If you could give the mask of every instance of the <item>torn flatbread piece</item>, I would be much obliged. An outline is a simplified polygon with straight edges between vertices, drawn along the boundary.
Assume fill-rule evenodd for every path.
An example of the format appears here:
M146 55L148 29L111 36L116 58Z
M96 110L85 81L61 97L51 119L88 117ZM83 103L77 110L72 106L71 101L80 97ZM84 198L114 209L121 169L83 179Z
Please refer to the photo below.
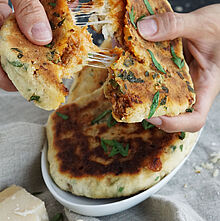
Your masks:
M110 66L109 77L105 89L106 97L111 101L114 118L119 122L125 122L130 123L141 122L143 119L165 115L170 116L176 116L184 112L188 109L192 107L195 102L196 97L191 77L189 73L189 69L184 59L183 55L182 40L176 39L172 41L158 42L150 42L143 39L138 33L136 23L138 19L144 15L148 16L150 14L144 2L151 4L151 13L162 13L167 11L171 11L171 7L167 1L145 1L141 0L135 1L127 0L126 12L125 16L124 39L127 46L126 52L122 53L118 60Z
M42 0L41 2L48 16L53 33L53 41L49 44L45 46L37 46L28 41L24 35L20 31L15 18L14 13L8 18L2 27L0 33L0 48L1 64L4 70L18 90L28 101L33 101L37 106L47 110L57 109L65 100L65 96L69 93L68 92L61 79L66 78L74 77L77 72L81 70L83 66L87 63L88 53L99 50L92 42L91 36L87 31L86 27L82 28L73 24L72 18L66 0L55 0L57 1Z

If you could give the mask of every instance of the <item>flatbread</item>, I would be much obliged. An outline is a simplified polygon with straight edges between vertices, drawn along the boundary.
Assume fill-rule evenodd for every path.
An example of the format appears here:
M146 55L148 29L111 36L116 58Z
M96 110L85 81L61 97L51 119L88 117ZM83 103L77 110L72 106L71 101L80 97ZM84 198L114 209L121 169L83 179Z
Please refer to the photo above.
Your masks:
M191 108L195 101L196 96L194 92L192 80L189 73L189 69L184 59L181 39L176 39L172 41L157 42L155 43L144 40L139 34L134 24L143 15L149 16L149 12L145 5L143 0L127 0L124 27L124 42L127 47L116 62L111 66L109 71L110 75L105 88L105 92L106 96L112 104L113 116L119 122L124 122L131 123L140 122L144 119L154 117L165 115L170 116L175 116L185 112L187 109ZM148 1L156 14L172 11L171 7L166 0L156 1ZM173 60L174 55L181 65L178 66Z
M185 157L189 153L197 138L197 134L185 133L185 137L179 133L169 134L160 130L155 127L144 131L144 129L141 123L131 124L119 123L109 128L107 122L111 116L110 112L98 122L94 124L94 120L105 111L111 109L111 105L104 96L102 87L91 94L80 98L71 103L60 108L50 116L47 125L48 149L48 157L50 173L56 184L62 189L70 192L76 195L92 198L107 198L127 196L137 193L150 187L159 181L176 167ZM123 146L124 151L111 156L113 148L106 144L106 149L100 144L106 140L117 141Z
M37 46L29 42L20 31L16 22L15 15L13 14L8 18L2 27L0 33L0 49L1 63L3 68L19 91L27 100L32 101L39 107L48 110L56 109L59 105L65 101L65 97L68 93L68 91L62 83L62 78L69 78L82 69L85 64L89 53L100 50L92 43L91 35L87 31L86 27L82 28L73 24L72 18L66 0L58 0L53 4L48 0L42 0L41 2L43 5L48 16L53 32L53 39L52 43L46 46Z

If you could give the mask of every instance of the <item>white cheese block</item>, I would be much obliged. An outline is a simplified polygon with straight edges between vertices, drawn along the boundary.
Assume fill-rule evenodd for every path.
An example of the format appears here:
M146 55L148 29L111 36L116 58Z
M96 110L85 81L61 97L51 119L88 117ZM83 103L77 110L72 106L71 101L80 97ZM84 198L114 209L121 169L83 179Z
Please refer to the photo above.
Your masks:
M0 192L0 221L49 221L48 217L44 203L44 202L30 194L24 189L18 186L13 185L2 192Z

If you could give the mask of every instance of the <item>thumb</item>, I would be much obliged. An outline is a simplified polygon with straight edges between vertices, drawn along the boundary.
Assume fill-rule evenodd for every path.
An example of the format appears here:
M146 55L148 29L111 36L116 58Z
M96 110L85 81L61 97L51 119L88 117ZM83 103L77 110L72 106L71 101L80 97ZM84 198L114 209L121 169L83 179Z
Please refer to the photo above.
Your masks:
M51 28L44 9L39 0L12 0L13 5L15 10L16 19L22 33L33 43L39 45L44 45L50 43L52 39L52 33Z
M157 41L172 40L179 37L182 37L190 39L196 39L199 34L201 38L201 29L199 32L198 28L199 30L201 26L201 19L197 18L194 14L195 13L180 14L172 12L168 12L166 13L160 14L147 17L137 23L138 29L140 34L144 39L152 41Z

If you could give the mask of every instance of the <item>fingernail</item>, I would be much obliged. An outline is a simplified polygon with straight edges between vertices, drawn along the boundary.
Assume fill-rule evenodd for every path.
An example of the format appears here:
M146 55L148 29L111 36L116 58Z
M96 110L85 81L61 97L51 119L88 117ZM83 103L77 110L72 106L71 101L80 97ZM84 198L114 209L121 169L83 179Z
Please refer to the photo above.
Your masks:
M35 40L38 41L48 41L52 40L52 35L51 31L48 26L44 23L38 23L34 24L31 30L32 35Z
M147 119L148 122L154 125L158 126L162 125L162 120L159 118L150 118L152 119Z
M150 18L146 18L142 20L137 23L137 24L139 31L140 35L145 38L153 36L158 30L157 23L155 20L155 19Z

